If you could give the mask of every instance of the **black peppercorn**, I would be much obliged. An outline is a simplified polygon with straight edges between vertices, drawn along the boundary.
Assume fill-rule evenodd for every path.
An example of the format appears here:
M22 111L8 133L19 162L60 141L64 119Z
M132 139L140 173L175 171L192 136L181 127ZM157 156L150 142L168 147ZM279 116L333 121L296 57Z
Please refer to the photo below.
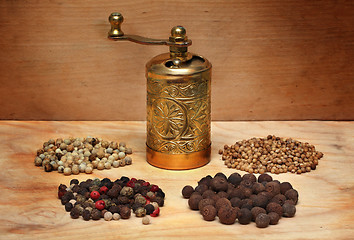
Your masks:
M99 220L101 217L101 211L97 210L98 209L93 209L91 213L91 216L93 220Z
M156 197L154 201L155 202L157 202L159 206L159 207L163 207L164 205L164 199L160 197Z
M262 174L258 177L258 181L259 183L266 182L271 182L273 180L271 176L265 173L263 174Z
M224 224L230 225L234 223L237 217L238 213L238 208L234 208L230 206L222 206L218 211L218 213L219 221Z
M58 188L58 191L66 191L67 187L66 185L62 184L60 184Z
M280 185L280 190L281 194L282 194L284 195L286 191L293 188L291 184L288 182L282 182Z
M202 208L201 213L203 217L204 220L209 221L213 221L215 219L217 212L216 208L212 205L207 205Z
M293 217L295 215L296 211L296 207L293 205L288 203L284 203L283 207L282 205L283 211L283 216L286 217Z
M280 218L278 214L274 212L269 212L271 213L268 213L269 218L270 216L270 225L276 225L278 222Z
M280 218L283 214L283 209L281 205L277 203L273 202L271 202L267 205L266 209L268 214L269 213L272 212L276 212L279 216Z
M110 212L113 213L119 213L119 207L115 205L112 205L109 209Z
M108 190L107 195L108 196L111 198L117 198L119 194L119 193L121 190L121 188L115 187L116 188L112 188Z
M285 194L284 194L287 199L292 200L296 205L298 201L298 192L294 189L290 189L286 191Z
M68 213L69 212L71 211L73 207L72 203L68 202L65 204L65 209Z
M159 189L156 193L156 197L165 198L165 194L159 187Z
M188 185L186 186L182 189L182 193L183 197L189 199L194 191L194 188L192 186Z
M153 212L155 209L153 205L151 204L146 204L148 205L144 205L146 206L144 207L146 211L146 214L149 215L152 213L153 213Z
M120 210L120 214L122 219L126 219L130 218L131 214L131 209L129 207L125 206L123 206Z
M250 210L246 208L241 208L238 213L238 222L241 224L246 225L244 224L249 224L251 222L252 218L252 214Z
M190 209L195 210L199 210L198 206L200 201L203 199L201 195L199 193L195 193L189 198L188 202Z
M79 184L79 180L77 179L73 179L70 181L70 185L75 184Z
M210 183L211 189L217 192L222 191L227 191L228 187L228 183L226 179L226 178L219 176L217 176L213 178Z
M266 210L264 208L258 207L253 207L251 210L252 217L252 221L255 221L256 217L261 213L265 213L266 215Z
M74 219L75 219L79 218L80 214L79 209L75 208L72 208L70 212L70 216Z
M260 228L264 228L268 227L268 226L270 222L270 218L267 214L263 213L261 213L256 217L255 222L256 222L256 226Z
M228 182L232 184L236 187L239 185L242 180L242 179L241 175L237 173L235 173L231 174L228 178Z
M90 220L91 216L91 212L90 211L85 209L82 214L83 219L86 221Z

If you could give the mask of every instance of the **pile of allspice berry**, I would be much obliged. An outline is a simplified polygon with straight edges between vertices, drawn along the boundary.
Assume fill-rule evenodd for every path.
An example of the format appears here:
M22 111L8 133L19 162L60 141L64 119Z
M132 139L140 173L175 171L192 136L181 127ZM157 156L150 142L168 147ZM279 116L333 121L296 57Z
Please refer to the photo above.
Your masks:
M121 167L132 164L132 158L127 155L132 154L132 149L127 147L124 142L116 143L118 142L104 140L100 138L87 137L85 138L69 138L65 139L59 138L55 140L51 139L43 143L43 148L37 150L37 155L34 160L35 166L42 167L46 172L57 171L66 175L84 173L91 174L94 168L100 170Z
M323 157L323 153L316 151L314 146L308 143L304 143L290 138L284 139L273 135L269 135L265 138L253 138L236 142L235 144L230 146L225 145L224 148L219 150L219 154L221 155L225 165L229 168L233 168L251 173L258 173L262 174L266 172L270 172L276 174L290 172L300 174L315 170L319 160Z
M189 185L185 186L182 190L183 197L189 199L188 202L190 209L199 211L205 221L213 221L217 217L222 224L233 224L237 221L241 224L248 224L253 220L258 228L264 228L278 223L280 217L293 217L296 212L295 206L298 201L298 193L289 182L281 182L273 180L271 176L265 173L260 175L257 182L256 176L252 174L246 174L242 176L237 173L231 174L228 178L222 173L217 173L214 177L208 176L204 177L198 182L198 186L194 188Z
M150 219L146 216L159 217L160 209L164 204L165 193L159 187L144 180L122 176L119 180L112 181L108 178L101 179L95 178L80 182L76 179L71 179L69 187L61 183L58 188L58 197L67 212L70 212L72 219L77 219L81 216L85 220L97 220L104 218L106 221L123 219L129 219L132 212L138 217L142 217L142 223L146 225L150 223Z

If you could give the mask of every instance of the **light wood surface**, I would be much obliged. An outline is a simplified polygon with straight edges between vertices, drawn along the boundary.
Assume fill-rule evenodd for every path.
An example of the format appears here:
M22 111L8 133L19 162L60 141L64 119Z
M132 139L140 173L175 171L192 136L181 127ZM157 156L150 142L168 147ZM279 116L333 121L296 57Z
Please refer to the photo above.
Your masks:
M146 82L144 75L144 64L155 55L169 51L166 46L144 46L126 42L113 42L105 39L110 26L107 19L111 12L119 11L126 17L122 28L125 33L134 34L155 38L168 38L172 26L179 25L186 27L188 36L194 42L189 51L203 55L213 63L212 98L212 120L294 120L299 119L354 120L354 6L352 1L325 0L321 1L246 0L216 1L209 0L153 1L130 0L126 1L99 0L55 1L14 0L0 2L0 100L1 104L0 119L41 120L145 120Z
M289 239L352 239L354 232L354 212L353 208L354 188L354 179L352 173L354 166L354 122L212 122L212 161L204 167L186 171L171 171L159 169L151 166L145 161L145 122L30 122L0 121L0 167L1 171L0 190L0 239L146 239ZM209 174L214 175L218 172L223 172L228 176L236 170L226 168L217 153L218 148L236 141L253 137L263 137L271 133L283 137L291 137L314 144L317 150L322 151L324 155L315 171L301 175L286 174L272 175L274 179L291 182L300 195L295 218L282 218L278 224L264 229L256 228L254 223L245 226L237 223L233 225L222 225L216 220L212 222L204 221L199 213L189 210L187 202L181 195L181 189L188 184L195 186L199 179ZM50 138L88 135L100 137L108 140L125 141L133 148L133 165L120 168L101 171L95 170L93 175L80 174L76 176L80 181L95 177L116 179L123 175L144 179L159 185L166 193L165 205L161 210L161 215L157 218L151 218L152 223L146 226L142 224L140 219L134 216L127 220L123 220L107 222L102 219L97 221L72 220L57 198L57 188L60 183L68 184L74 176L67 177L55 172L47 173L33 165L33 161L36 150L41 147L42 143ZM238 171L242 176L245 172Z

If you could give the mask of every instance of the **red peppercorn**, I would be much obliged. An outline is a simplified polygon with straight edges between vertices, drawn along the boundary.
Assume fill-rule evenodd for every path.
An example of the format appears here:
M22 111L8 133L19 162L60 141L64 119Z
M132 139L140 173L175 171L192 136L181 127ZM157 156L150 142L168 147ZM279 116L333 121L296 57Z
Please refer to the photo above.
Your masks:
M106 194L108 190L109 189L105 186L102 186L99 190L100 194Z
M94 200L95 200L99 199L100 195L101 194L97 191L92 191L90 195L90 197Z
M142 183L142 186L149 186L151 184L149 182L146 182Z
M150 214L151 217L157 217L159 215L160 211L160 209L158 208L154 210L153 213Z
M102 200L98 200L95 204L95 208L99 210L103 210L105 207L105 202Z
M127 182L126 186L129 187L134 188L135 187L135 183L131 180Z
M157 192L159 189L160 188L156 185L152 185L150 191L153 192Z
M64 191L60 190L59 192L58 190L58 197L60 200L67 191L65 189Z
M135 178L131 178L132 179L129 181L135 182L133 183L137 182L137 179Z

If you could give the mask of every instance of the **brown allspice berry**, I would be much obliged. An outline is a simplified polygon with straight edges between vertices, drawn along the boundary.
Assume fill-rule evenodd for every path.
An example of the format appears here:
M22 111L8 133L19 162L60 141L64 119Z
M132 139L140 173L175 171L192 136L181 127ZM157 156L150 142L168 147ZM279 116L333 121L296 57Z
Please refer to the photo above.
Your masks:
M120 210L120 214L122 219L129 219L131 215L131 209L127 206L123 206Z
M206 205L211 205L215 206L215 202L214 200L210 198L205 198L207 199L203 199L199 201L198 207L200 212L202 211L203 207L208 206Z
M254 205L253 206L253 201L251 199L247 198L245 199L243 199L241 204L241 208L248 208L250 210L252 209Z
M227 191L228 187L228 184L227 179L221 176L217 176L215 177L211 180L210 185L211 189L217 192L222 191Z
M268 182L265 186L265 190L270 193L274 196L280 193L280 184L274 181L270 182Z
M283 216L286 217L294 217L295 213L296 213L296 209L295 205L290 204L288 203L284 203L283 207L282 205L283 211Z
M279 221L280 218L278 214L274 212L270 212L269 214L268 212L269 219L270 217L270 223L268 224L272 225L276 225Z
M280 193L284 195L287 190L292 189L293 189L292 185L288 182L282 182L280 185Z
M202 196L205 200L205 198L210 198L215 195L217 194L213 191L209 189L207 190L204 192L203 192Z
M252 194L252 192L253 192L251 188L244 187L242 190L243 190L243 194L245 198L249 198Z
M217 212L216 208L212 205L207 205L202 208L201 213L203 217L204 220L209 221L213 221L215 218L217 214Z
M267 208L266 207L269 202L269 199L267 197L260 193L261 194L259 194L255 197L253 199L253 205L257 207Z
M199 184L195 189L195 191L201 194L201 195L207 190L208 190L209 187L205 184Z
M279 216L280 218L283 214L283 209L281 205L277 203L273 202L270 202L266 207L266 209L267 213L272 212L276 212Z
M253 174L247 173L249 174L244 174L242 177L242 181L246 181L245 180L249 181L253 183L257 181L257 179L255 175Z
M233 224L235 222L238 214L238 208L234 208L230 206L222 206L218 211L217 216L218 214L219 220L222 224L232 225L230 224Z
M290 189L286 191L285 194L284 194L287 199L294 201L295 204L297 204L298 200L298 192L294 189Z
M234 197L230 199L231 206L233 207L237 207L241 208L242 201L241 199L237 197Z
M256 217L261 213L262 213L266 214L266 210L264 208L258 207L254 207L251 209L252 217L252 221L255 221Z
M250 210L246 208L241 208L238 212L238 222L243 225L249 224L251 222L252 218L252 214Z
M270 217L265 213L261 213L259 214L258 214L255 220L256 224L257 227L261 228L265 228L269 226L270 222Z
M218 212L220 208L224 206L229 207L230 209L231 205L231 202L226 198L220 198L220 199L216 201L215 206Z
M182 196L185 198L189 199L194 191L194 188L192 186L189 185L185 186L182 190Z
M229 196L229 194L227 192L221 191L216 194L221 198L228 198Z
M242 180L240 184L240 186L247 188L248 188L252 189L254 182L249 180L250 179L244 179L246 180Z
M193 195L189 198L188 202L188 206L189 204L190 209L195 210L199 210L198 206L200 201L203 199L201 195L199 193L197 194L191 194Z
M273 180L271 176L269 174L263 173L265 174L261 174L258 178L258 182L260 183L265 182L271 182Z
M212 178L209 174L208 176L204 177L201 179L200 180L198 183L198 185L203 184L207 185L209 188L210 184L210 183L212 179Z
M242 178L240 174L238 173L233 173L228 177L227 181L232 184L236 187L239 185L242 180Z
M286 199L286 197L282 194L278 194L274 196L270 201L270 202L274 202L280 204L281 206L285 203Z
M257 182L253 184L252 189L253 193L256 194L260 193L261 192L265 191L265 186L261 183Z
M244 188L241 188L239 185L237 188L233 189L231 193L229 194L229 198L237 197L241 199L245 198L244 192Z

